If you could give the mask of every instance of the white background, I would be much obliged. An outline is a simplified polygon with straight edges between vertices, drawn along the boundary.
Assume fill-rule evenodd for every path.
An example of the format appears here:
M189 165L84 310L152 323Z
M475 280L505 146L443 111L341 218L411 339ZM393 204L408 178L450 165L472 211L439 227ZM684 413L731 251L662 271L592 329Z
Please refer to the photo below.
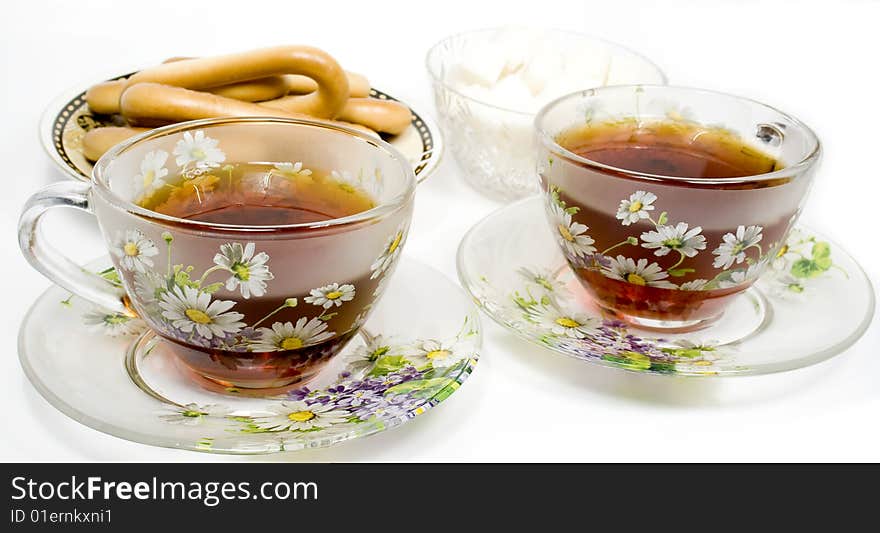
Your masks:
M0 275L3 296L0 313L0 460L78 460L259 461L153 448L104 435L66 418L41 398L24 377L16 357L16 333L28 306L48 285L21 257L14 237L17 217L24 200L38 188L61 177L38 144L37 123L44 106L62 90L174 56L207 55L278 44L313 44L331 52L347 68L368 74L374 85L433 115L423 56L431 44L452 32L511 23L578 30L620 42L648 55L665 70L672 84L700 86L749 96L789 111L814 127L825 144L825 159L803 219L851 251L875 281L880 273L880 244L877 240L880 96L880 5L870 2L731 2L717 1L487 2L467 1L405 2L250 1L50 2L30 1L4 5L0 33L4 77L0 85L2 169ZM328 449L271 456L272 460L304 461L527 460L880 460L880 363L877 326L843 355L811 368L766 377L697 380L639 375L597 367L549 353L518 340L484 317L485 353L471 379L446 404L396 430ZM454 277L455 250L464 231L499 205L470 190L449 156L437 174L419 188L414 225L406 252ZM65 211L49 216L49 235L77 259L87 260L103 254L95 223L87 216Z

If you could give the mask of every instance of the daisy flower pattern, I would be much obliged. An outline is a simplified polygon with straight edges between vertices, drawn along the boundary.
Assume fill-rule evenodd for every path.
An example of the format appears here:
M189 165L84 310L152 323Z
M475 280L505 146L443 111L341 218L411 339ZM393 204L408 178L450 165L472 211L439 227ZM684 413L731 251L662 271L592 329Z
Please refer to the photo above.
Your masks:
M684 290L695 291L702 290L708 282L708 280L702 279L696 279L683 283L679 287L680 290Z
M333 337L335 332L327 331L328 327L325 322L317 318L308 319L304 317L298 319L295 325L291 322L275 322L271 328L259 328L256 333L258 337L248 345L251 352L266 352L292 350L316 344L324 341Z
M406 228L405 224L401 224L392 236L387 239L384 249L381 255L375 260L371 266L371 275L370 279L374 279L378 277L382 274L393 264L400 253L402 245L406 242Z
M176 143L173 153L176 157L176 164L180 167L185 167L193 163L196 168L203 169L218 167L225 159L225 155L223 151L218 148L219 142L215 139L206 136L203 130L197 130L194 134L191 132L184 132L182 139Z
M267 407L271 414L253 417L253 424L260 428L271 431L304 431L319 428L325 428L346 422L351 416L350 412L344 409L337 409L333 404L323 404L315 403L310 405L303 401L282 402L276 406Z
M168 290L167 283L165 279L161 275L151 270L144 272L136 272L134 278L135 292L145 304L154 304L158 302L162 294Z
M548 269L535 270L523 267L517 270L517 273L528 282L539 286L551 293L564 289L565 284L561 281L557 279L553 272Z
M550 207L554 222L557 238L562 245L567 254L572 257L584 257L596 252L596 248L592 246L595 240L584 233L590 228L585 225L573 221L571 214L567 212L560 206L556 204L551 204Z
M120 264L124 270L140 272L143 273L153 266L153 260L150 258L158 254L158 250L153 241L149 239L139 230L126 230L118 239L116 245L112 248L112 252L118 259Z
M796 251L788 244L783 244L777 251L770 264L772 269L778 271L785 270L788 266L791 263L802 257L802 255Z
M224 416L230 413L230 409L222 405L214 404L210 404L201 406L195 403L190 403L180 406L167 406L164 410L164 414L160 414L159 418L169 424L177 424L190 426L202 423L204 417L211 416Z
M302 161L293 163L289 162L285 162L283 163L278 163L274 165L274 169L284 176L289 178L304 177L310 176L312 173L311 169L304 168Z
M731 267L734 263L739 264L743 262L746 257L745 253L749 248L758 246L763 237L762 232L763 227L754 225L747 227L740 224L735 233L727 233L722 238L723 242L719 247L713 250L712 254L717 256L713 263L713 267L726 269Z
M754 278L760 269L760 265L750 265L746 270L737 270L730 273L729 279L721 279L718 284L720 288L729 288L737 286Z
M94 309L83 315L82 320L89 330L94 332L103 334L114 337L139 334L145 329L145 325L140 319L120 313L113 312L109 312L99 309Z
M647 259L641 258L637 262L630 258L619 255L615 258L611 259L609 266L602 268L602 272L608 277L614 279L637 285L671 289L675 289L677 287L665 279L669 275L656 263L648 263Z
M148 152L145 156L140 165L140 173L134 177L135 192L137 197L146 196L162 187L165 183L164 178L168 173L165 164L169 155L166 151L160 150Z
M367 343L358 347L348 358L348 367L352 373L359 373L370 370L380 358L388 356L400 356L404 355L404 350L401 346L392 340L382 335L377 335Z
M418 368L422 368L429 365L433 368L446 368L452 366L462 359L468 356L463 346L461 346L457 340L425 340L416 343L413 347L412 352L408 354L406 358L412 362Z
M698 251L706 249L706 238L701 234L702 228L697 226L689 230L687 223L680 222L674 226L668 225L660 225L654 230L642 233L641 238L643 242L642 247L655 250L654 255L659 256L665 256L671 251L676 251L688 258L697 255Z
M785 300L795 300L803 298L805 293L808 289L803 279L799 279L787 273L778 273L772 278L772 282L770 293L775 297Z
M620 220L622 225L627 226L637 222L643 219L647 219L651 215L647 212L654 210L653 203L657 200L657 196L652 193L640 190L630 195L628 199L621 200L617 211L616 218Z
M602 320L585 314L573 311L566 311L555 305L541 306L533 312L532 318L542 328L554 335L560 335L575 339L582 339L596 332Z
M176 328L185 333L196 333L205 339L210 340L215 337L224 337L228 334L236 334L246 325L239 321L245 316L240 313L229 310L235 305L235 301L223 300L212 300L210 294L202 292L195 288L187 286L176 286L163 294L159 302L159 306L162 310L161 315L169 321Z
M274 279L274 275L270 272L266 264L270 256L263 251L255 255L255 244L251 242L243 246L239 243L229 243L221 245L220 253L216 254L213 260L215 264L229 271L232 275L225 281L226 290L234 290L238 287L242 296L247 300L252 294L257 297L265 295L266 290L266 281Z
M350 284L339 285L338 283L333 283L328 285L311 290L310 295L304 298L305 302L328 309L334 306L339 307L345 302L350 301L355 297L355 287Z

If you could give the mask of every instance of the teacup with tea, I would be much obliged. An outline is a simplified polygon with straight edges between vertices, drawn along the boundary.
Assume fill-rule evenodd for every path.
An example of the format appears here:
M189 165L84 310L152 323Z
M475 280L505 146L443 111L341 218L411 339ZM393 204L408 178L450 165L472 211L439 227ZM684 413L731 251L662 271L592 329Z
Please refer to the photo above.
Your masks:
M92 184L63 182L46 188L29 200L21 219L20 240L24 253L35 267L61 286L104 307L139 316L170 345L181 362L196 373L222 385L246 388L278 388L311 379L360 330L392 274L405 241L412 212L415 179L411 166L391 145L358 132L320 122L261 118L233 118L190 122L157 129L115 147L96 164ZM69 262L44 242L37 229L42 213L58 205L77 207L95 213L123 290Z
M700 329L718 320L734 297L750 287L771 260L784 251L786 236L801 212L820 153L820 142L809 128L795 118L760 103L711 91L661 86L620 86L594 89L568 95L546 106L535 120L539 136L539 172L551 229L571 268L598 306L613 316L643 328L673 332Z

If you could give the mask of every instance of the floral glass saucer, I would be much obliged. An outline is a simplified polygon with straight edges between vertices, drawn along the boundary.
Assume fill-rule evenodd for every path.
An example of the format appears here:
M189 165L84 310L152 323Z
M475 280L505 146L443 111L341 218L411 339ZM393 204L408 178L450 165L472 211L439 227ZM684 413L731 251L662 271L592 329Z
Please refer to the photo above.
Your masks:
M694 376L753 375L789 370L820 362L846 349L864 333L874 314L874 293L861 267L843 250L820 235L803 227L794 231L766 273L728 309L723 317L711 326L693 333L669 335L642 330L603 316L570 271L546 224L541 197L535 196L502 208L477 224L464 238L458 250L458 271L461 282L487 314L499 324L531 342L583 361L641 372Z
M479 357L481 336L476 308L464 292L436 270L404 256L383 297L360 333L316 378L296 390L256 392L225 387L196 378L180 366L163 343L138 320L103 311L57 287L50 288L32 306L19 332L19 357L26 374L38 391L57 409L87 426L125 439L158 446L219 453L258 454L326 446L393 428L423 413L452 395L473 371ZM110 263L106 258L90 265L112 281L116 278L113 269L100 270ZM431 306L418 305L419 298L426 293L433 295Z

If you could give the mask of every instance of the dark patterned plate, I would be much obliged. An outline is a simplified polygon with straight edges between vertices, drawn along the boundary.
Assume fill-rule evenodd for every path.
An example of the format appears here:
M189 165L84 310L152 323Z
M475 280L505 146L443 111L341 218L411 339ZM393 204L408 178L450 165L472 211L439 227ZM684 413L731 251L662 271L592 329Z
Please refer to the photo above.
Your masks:
M79 87L57 97L45 111L40 126L40 134L43 145L50 157L65 174L77 180L89 180L93 164L83 156L81 148L83 135L93 128L111 125L122 125L117 116L93 114L85 101L85 90ZM419 183L435 170L441 158L443 146L438 127L432 121L413 109L411 126L402 134L385 138L412 162ZM399 101L394 97L372 88L370 97Z

